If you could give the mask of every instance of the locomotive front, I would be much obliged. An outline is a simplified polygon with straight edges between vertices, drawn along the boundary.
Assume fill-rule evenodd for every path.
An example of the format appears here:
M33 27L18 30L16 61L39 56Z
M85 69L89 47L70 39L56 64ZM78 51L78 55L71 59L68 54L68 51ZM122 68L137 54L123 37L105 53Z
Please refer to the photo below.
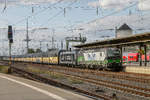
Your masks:
M88 50L80 50L78 54L78 60L77 58L78 65L83 66L81 67L91 68L98 69L113 70L120 70L122 68L121 64L122 66L121 61L121 55L119 49L115 48L92 48Z
M107 51L107 58L106 56L107 62L107 68L109 68L109 69L117 71L118 70L122 70L121 56L120 50L116 48L108 48Z

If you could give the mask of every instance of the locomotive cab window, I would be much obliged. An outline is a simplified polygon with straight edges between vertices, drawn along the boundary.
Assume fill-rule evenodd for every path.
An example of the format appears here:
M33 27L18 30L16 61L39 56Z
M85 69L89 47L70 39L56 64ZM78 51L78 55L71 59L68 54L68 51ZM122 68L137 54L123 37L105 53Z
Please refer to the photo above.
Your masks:
M61 56L61 60L64 61L73 61L74 59L74 54L64 54L62 55Z
M119 56L120 55L120 51L117 49L108 49L107 53L108 51L108 56L111 56L109 57L114 56Z

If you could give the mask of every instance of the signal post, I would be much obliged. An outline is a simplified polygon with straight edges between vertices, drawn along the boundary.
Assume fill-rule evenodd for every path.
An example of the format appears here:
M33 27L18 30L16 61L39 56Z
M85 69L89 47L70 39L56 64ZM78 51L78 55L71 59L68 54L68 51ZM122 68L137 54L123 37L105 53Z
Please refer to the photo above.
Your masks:
M12 25L8 26L8 33L9 47L9 66L8 73L11 73L12 71L11 64L12 66L11 57L11 46L13 42L13 35L12 26L10 26Z

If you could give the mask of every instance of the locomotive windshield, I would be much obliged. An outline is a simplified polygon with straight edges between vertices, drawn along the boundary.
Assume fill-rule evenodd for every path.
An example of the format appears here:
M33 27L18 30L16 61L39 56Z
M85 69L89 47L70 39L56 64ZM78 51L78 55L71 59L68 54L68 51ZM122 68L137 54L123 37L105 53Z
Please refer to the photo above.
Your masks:
M117 56L121 55L120 54L120 51L117 49L108 49L107 53L108 51L108 57Z

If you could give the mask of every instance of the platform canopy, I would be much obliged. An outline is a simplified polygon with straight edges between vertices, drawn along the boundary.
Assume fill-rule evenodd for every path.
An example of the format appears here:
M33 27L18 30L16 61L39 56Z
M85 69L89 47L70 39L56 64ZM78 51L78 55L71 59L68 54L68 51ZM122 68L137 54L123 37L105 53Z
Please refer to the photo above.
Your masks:
M84 44L76 45L73 47L78 48L93 48L108 47L112 47L127 46L136 45L140 44L139 45L143 44L150 43L150 32L148 33L146 33L138 34L126 37L117 38L104 40L102 41L93 42Z

